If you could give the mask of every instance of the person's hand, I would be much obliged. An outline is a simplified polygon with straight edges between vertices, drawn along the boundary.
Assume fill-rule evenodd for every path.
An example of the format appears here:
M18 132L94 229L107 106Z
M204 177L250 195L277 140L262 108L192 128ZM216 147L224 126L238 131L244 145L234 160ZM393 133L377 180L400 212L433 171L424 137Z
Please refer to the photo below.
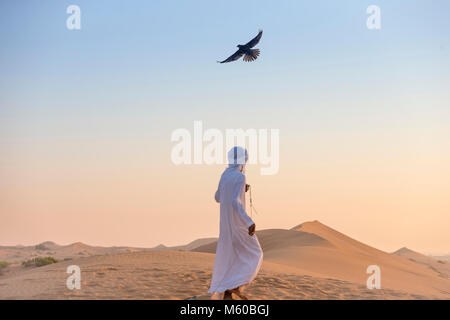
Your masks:
M248 231L249 229L249 235L252 236L255 234L255 230L256 228L255 224L253 224L249 227Z

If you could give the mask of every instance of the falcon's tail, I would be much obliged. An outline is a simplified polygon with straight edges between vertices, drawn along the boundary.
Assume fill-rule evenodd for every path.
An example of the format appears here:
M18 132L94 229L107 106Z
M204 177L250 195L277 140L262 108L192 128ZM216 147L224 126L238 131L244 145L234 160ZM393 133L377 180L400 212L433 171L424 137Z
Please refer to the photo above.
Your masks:
M253 61L257 59L260 53L260 50L258 49L250 49L251 53L252 54L246 53L244 56L243 60L247 62L249 62Z

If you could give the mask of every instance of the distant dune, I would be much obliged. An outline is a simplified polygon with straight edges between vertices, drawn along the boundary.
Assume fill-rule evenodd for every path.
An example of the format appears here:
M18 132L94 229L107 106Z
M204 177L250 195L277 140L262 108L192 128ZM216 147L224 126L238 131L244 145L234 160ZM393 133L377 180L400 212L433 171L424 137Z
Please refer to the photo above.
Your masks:
M191 242L186 245L168 247L161 245L151 249L155 249L162 250L160 249L167 250L174 250L191 251L196 249L199 247L210 244L211 243L215 243L217 240L217 238L200 238L202 239L198 239Z
M450 279L450 264L448 261L436 259L422 254L409 249L404 247L392 253L395 255L400 256L409 260L416 263L424 265L436 272L442 277L446 279Z
M150 250L151 249L126 247L108 247L92 246L79 242L67 245L59 245L51 241L47 241L34 246L0 246L0 260L5 260L14 263L19 263L25 260L41 256L51 256L59 260L68 259L75 259L79 257L86 256L112 254Z
M157 250L171 250L190 251L196 249L197 247L217 241L217 238L202 238L193 241L185 245L175 246L168 247L162 244L152 248L143 248L120 246L122 247L113 247L91 246L81 242L77 242L67 245L59 245L53 242L48 241L32 246L25 246L21 245L15 246L0 246L0 261L6 261L17 264L32 258L46 256L51 256L59 260L70 259L75 259L79 257L84 257L96 255L103 255L134 252Z
M440 255L432 256L432 258L437 260L450 262L450 254L448 255Z
M208 298L207 291L211 277L217 238L205 238L193 241L187 245L168 247L161 245L153 248L107 247L90 246L79 242L64 247L48 241L35 246L0 246L0 259L13 263L0 270L0 298L5 299L183 299L191 297L195 299ZM272 229L258 231L257 235L264 252L264 260L261 272L248 289L248 296L257 299L450 299L450 281L448 277L448 264L405 248L390 254L364 244L341 233L317 221L302 223L290 230ZM67 265L79 265L82 273L82 290L69 291L65 285ZM378 265L381 269L381 290L366 289L366 270L369 265ZM19 262L26 258L51 255L61 261L41 267L22 267Z

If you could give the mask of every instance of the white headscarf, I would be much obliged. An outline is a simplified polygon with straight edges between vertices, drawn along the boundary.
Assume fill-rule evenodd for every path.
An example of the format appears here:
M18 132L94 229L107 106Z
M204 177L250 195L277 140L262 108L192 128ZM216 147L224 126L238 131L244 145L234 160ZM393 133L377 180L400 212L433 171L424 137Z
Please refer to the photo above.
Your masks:
M239 167L240 170L243 171L245 167L245 165L248 159L248 154L247 150L239 146L235 146L229 150L228 155L227 153L228 158L229 168L234 168Z

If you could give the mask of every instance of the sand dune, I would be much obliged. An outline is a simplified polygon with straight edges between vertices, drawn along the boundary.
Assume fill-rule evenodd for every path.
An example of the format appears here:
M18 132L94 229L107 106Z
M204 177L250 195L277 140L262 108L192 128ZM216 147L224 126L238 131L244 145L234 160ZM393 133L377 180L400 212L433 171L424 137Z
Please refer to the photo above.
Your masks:
M256 232L264 252L264 260L270 262L299 269L305 274L309 275L350 281L365 286L368 276L366 272L368 266L373 265L379 266L381 270L381 282L382 288L397 290L419 295L431 296L441 298L450 298L450 281L442 277L440 273L424 265L418 264L407 259L387 253L364 244L318 222L314 221L301 224L289 230L264 230ZM214 253L216 243L196 248L194 251ZM279 239L272 242L271 239Z
M285 252L283 256L278 256L275 260L313 270L319 273L359 283L367 280L366 269L368 265L378 265L381 269L381 279L382 287L397 290L403 290L407 292L446 298L450 298L450 282L440 277L438 272L431 270L427 267L368 246L318 222L314 221L297 226L293 230L308 232L318 235L327 240L334 246L330 249L310 248L293 252ZM297 255L297 259L292 258Z
M400 250L393 254L387 253L364 244L318 222L314 221L301 224L289 230L277 229L260 230L257 234L264 252L264 260L261 273L248 289L248 296L256 299L450 299L450 281L448 277L448 265L407 249ZM173 247L159 246L151 249L124 247L94 247L79 242L64 247L48 241L37 246L0 247L0 260L17 261L25 257L50 254L63 261L46 266L26 268L17 263L4 268L0 280L0 298L5 299L183 299L191 297L195 299L208 298L207 291L210 281L217 241L214 237L196 240L186 245ZM82 273L82 289L71 291L66 288L66 267L73 264L78 265ZM368 290L366 286L368 265L378 265L381 269L381 290ZM71 257L67 262L60 258Z
M299 232L291 230L277 229L269 229L265 230L257 231L257 236L263 249L264 253L275 250L279 250L290 247L303 246L307 246L330 247L331 245L328 241L314 234L303 232ZM201 252L215 253L217 244L217 241L215 241L199 247L191 251Z

